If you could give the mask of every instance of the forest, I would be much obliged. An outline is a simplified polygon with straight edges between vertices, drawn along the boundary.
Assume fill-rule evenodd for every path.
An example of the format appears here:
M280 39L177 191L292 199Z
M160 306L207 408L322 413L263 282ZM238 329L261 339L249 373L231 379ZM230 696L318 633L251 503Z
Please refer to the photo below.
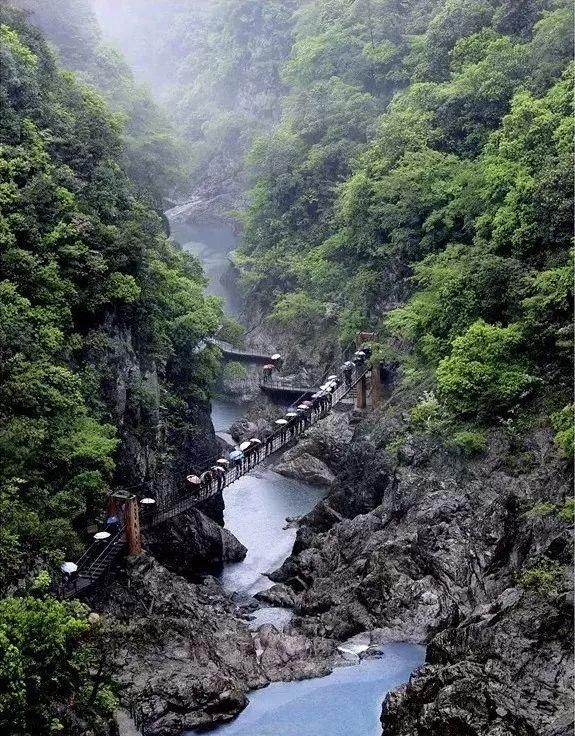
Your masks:
M159 196L148 188L147 176L164 187L165 161L155 170L154 161L163 159L162 134L154 134L155 112L149 99L141 99L134 83L113 54L108 61L83 41L66 34L63 54L86 73L77 77L61 68L42 35L17 12L5 7L0 10L1 185L0 256L2 279L0 286L0 590L5 595L23 583L30 588L30 597L6 597L0 604L0 732L45 734L69 729L78 718L99 723L110 714L115 701L110 690L91 679L99 658L82 605L45 598L51 582L46 571L83 551L86 524L100 516L106 495L128 463L123 445L128 422L154 438L158 419L150 409L149 387L136 373L126 391L123 416L113 397L118 368L118 340L124 335L133 358L146 371L155 371L163 388L164 426L197 431L192 419L194 402L205 401L216 365L210 351L196 352L203 337L215 332L221 316L220 302L205 296L200 265L167 240L164 223L154 204ZM102 80L101 67L112 76L102 81L102 94L115 96L113 113L88 79ZM73 27L88 32L81 22ZM75 701L73 709L61 704ZM124 80L120 89L114 79Z
M50 0L11 0L0 5L0 735L109 734L120 691L102 647L115 648L118 633L94 624L86 605L54 598L51 576L63 560L78 557L112 487L129 482L172 487L182 466L206 447L207 408L219 370L217 351L204 343L225 324L221 299L206 295L202 265L168 238L164 208L195 198L225 198L225 216L242 235L236 259L246 312L264 316L270 334L289 335L303 351L322 339L346 346L360 329L377 332L371 361L388 365L405 396L406 436L430 436L467 461L483 455L494 432L502 430L519 455L523 438L541 428L551 431L565 473L573 460L573 6L569 0L270 0L159 1L144 13L145 0ZM553 591L565 568L549 561L524 573L524 586ZM567 523L573 520L573 498L533 506ZM101 26L123 52L106 41Z

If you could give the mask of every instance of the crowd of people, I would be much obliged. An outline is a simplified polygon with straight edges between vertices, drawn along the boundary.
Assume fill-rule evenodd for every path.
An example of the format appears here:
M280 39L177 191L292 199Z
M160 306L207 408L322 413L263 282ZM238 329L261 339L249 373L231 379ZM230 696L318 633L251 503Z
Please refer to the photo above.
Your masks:
M275 430L264 438L252 438L243 442L226 456L218 459L215 464L199 475L187 475L188 482L195 486L200 496L209 495L213 492L223 490L228 481L232 481L244 474L266 457L296 437L329 412L332 406L334 394L343 383L349 389L372 353L371 348L366 345L357 350L350 359L341 366L340 374L330 375L312 396L289 408L285 416L275 421ZM270 381L273 369L280 370L283 363L282 357L278 354L273 356L263 369L264 382Z

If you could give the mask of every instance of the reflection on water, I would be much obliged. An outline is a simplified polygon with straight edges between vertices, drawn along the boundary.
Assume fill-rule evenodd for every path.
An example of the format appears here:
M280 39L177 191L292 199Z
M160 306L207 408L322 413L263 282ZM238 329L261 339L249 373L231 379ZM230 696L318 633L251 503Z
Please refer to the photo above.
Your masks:
M207 292L212 295L223 298L226 313L232 316L237 315L241 309L241 302L238 291L233 285L230 277L231 265L227 255L236 247L237 240L231 229L222 225L199 224L191 225L183 223L170 222L171 236L177 242L187 251L196 256L201 262L208 281Z
M286 517L299 516L309 511L325 494L325 490L291 479L287 479L268 468L261 466L226 489L224 494L225 504L224 519L225 525L249 550L244 562L226 565L220 579L229 592L240 591L253 594L270 586L270 581L262 574L278 567L291 552L296 532L294 528L284 529Z
M381 729L380 721L381 705L386 693L409 679L410 673L424 662L425 648L420 646L398 643L385 646L382 658L363 661L360 665L340 668L327 677L288 683L274 683L263 689L249 694L249 704L235 721L221 726L209 732L221 736L379 736Z

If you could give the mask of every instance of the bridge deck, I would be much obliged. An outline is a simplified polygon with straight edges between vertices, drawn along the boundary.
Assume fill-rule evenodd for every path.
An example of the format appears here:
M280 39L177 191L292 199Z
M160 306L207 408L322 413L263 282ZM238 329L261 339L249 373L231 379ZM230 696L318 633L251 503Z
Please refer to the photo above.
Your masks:
M331 404L322 411L313 410L307 420L295 424L282 426L239 463L229 467L225 474L185 496L173 497L164 500L163 506L151 512L141 511L141 526L143 530L153 527L190 509L205 500L215 495L245 475L271 455L279 451L327 415L337 405L354 392L355 386L368 374L369 368L365 367L362 371L358 372L350 385L343 384L337 388L331 396ZM75 583L59 591L65 597L79 594L103 576L116 560L125 547L125 538L122 530L105 544L99 543L93 544L78 562L78 571ZM307 388L303 393L314 391Z

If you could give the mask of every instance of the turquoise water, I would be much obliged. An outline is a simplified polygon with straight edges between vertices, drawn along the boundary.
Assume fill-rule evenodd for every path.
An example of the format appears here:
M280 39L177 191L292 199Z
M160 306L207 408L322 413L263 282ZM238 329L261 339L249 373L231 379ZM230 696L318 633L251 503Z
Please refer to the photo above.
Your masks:
M424 662L425 647L398 643L387 645L381 658L365 660L359 665L337 669L328 677L289 683L274 683L263 689L249 693L249 704L236 720L210 731L211 736L380 736L381 730L379 719L383 700L387 692L408 680L411 672ZM186 735L194 736L202 732L192 731Z

